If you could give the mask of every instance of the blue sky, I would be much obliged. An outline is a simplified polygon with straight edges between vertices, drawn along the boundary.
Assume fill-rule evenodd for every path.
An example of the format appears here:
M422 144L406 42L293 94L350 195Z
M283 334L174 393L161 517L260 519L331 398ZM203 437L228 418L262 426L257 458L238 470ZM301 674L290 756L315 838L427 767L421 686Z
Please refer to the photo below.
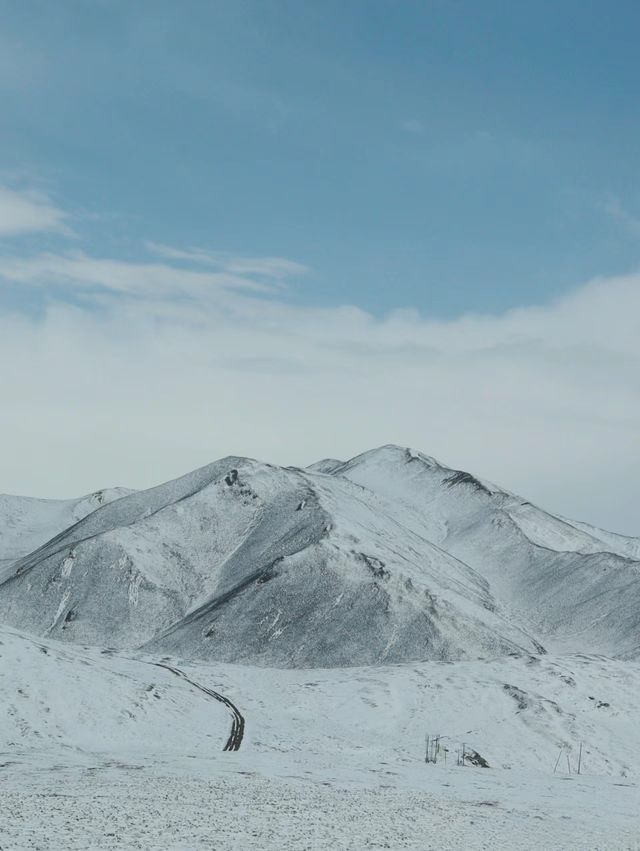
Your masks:
M640 217L639 4L630 2L411 0L248 0L121 2L117 0L0 0L0 446L0 491L70 497L105 485L150 486L229 453L303 465L323 456L348 457L383 442L409 445L501 484L555 511L636 535L640 472Z
M377 314L402 305L442 317L538 302L596 275L626 272L637 265L640 200L637 32L640 26L640 6L632 2L469 2L378 0L267 2L116 2L5 2L2 8L0 155L5 173L38 182L78 218L75 227L96 251L139 259L145 240L247 254L284 256L309 266L313 273L288 293L291 299L314 304L355 303Z

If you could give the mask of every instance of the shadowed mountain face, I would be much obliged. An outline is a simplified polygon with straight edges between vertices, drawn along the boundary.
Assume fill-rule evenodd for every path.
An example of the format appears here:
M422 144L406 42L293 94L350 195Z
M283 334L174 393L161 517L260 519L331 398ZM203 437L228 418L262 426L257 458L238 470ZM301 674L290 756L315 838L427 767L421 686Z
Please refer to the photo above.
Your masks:
M107 501L28 555L0 562L0 621L59 640L175 654L182 657L285 667L322 667L387 663L426 659L449 660L568 650L627 657L640 655L640 542L557 518L496 487L411 450L389 445L344 462L329 459L307 469L283 468L233 456L158 487ZM0 547L7 530L0 524Z

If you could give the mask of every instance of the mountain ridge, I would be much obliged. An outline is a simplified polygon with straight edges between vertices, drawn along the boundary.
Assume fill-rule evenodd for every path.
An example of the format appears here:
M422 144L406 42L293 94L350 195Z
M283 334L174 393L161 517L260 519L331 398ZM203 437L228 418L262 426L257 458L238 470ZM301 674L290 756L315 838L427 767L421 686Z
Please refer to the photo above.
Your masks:
M623 658L637 655L640 647L640 563L634 557L636 539L625 539L617 553L601 548L616 543L616 535L574 525L491 483L411 449L388 444L343 462L328 458L304 468L281 467L238 456L228 456L155 488L126 494L100 506L28 554L6 564L0 574L0 620L49 637L85 644L105 644L130 650L140 648L191 658L281 667L326 667L430 659L455 660L519 654L584 650Z

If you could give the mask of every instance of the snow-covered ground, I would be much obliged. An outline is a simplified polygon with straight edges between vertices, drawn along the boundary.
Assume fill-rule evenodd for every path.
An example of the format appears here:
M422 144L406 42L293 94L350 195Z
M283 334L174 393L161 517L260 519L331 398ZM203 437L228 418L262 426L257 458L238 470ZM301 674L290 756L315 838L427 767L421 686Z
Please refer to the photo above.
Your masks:
M0 847L6 849L155 849L162 851L213 849L217 851L325 851L329 849L415 849L466 849L548 851L636 851L640 846L638 823L640 800L637 785L587 777L545 777L524 773L418 766L400 773L397 766L374 766L358 771L339 763L332 772L316 770L311 763L305 771L291 772L283 760L263 767L241 753L206 759L196 756L170 760L86 760L72 763L25 755L0 770Z
M37 639L6 628L0 630L0 848L131 848L304 849L345 848L640 849L640 770L634 759L640 750L637 710L640 665L581 656L446 663L431 662L373 668L281 670L169 660L193 682L228 696L244 715L246 730L238 753L222 752L232 719L227 707L156 663L167 659L133 657ZM462 746L481 755L492 767L458 766L456 753ZM424 763L426 734L442 737L437 765ZM581 774L577 775L579 742L583 742Z
M301 471L230 457L145 492L104 491L79 500L58 502L0 497L0 726L0 851L28 849L366 849L640 849L640 542L551 515L512 494L413 451L389 445L344 462L328 460ZM436 763L425 762L426 737L438 741Z

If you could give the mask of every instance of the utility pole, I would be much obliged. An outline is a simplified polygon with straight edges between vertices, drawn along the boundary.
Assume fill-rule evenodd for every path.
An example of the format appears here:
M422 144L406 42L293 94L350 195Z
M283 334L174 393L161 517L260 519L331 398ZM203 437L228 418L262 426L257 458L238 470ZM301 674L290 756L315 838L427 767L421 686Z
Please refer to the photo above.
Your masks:
M554 771L553 773L555 774L563 751L563 747L561 744L559 751L557 759L554 767Z

